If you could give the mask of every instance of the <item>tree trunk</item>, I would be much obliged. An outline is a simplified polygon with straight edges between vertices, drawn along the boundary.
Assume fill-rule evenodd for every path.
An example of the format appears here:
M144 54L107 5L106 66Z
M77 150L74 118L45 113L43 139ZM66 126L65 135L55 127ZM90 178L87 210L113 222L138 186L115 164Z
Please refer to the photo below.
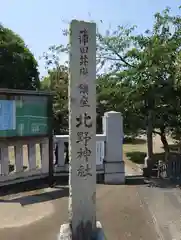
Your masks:
M161 142L162 142L165 153L165 159L166 161L168 156L169 150L169 146L166 136L164 127L163 129L160 129L160 134Z
M152 118L152 111L150 110L148 114L147 130L147 167L151 167L151 163L153 158L153 133Z
M161 136L160 137L164 148L165 152L169 152L169 145L166 138L165 134L161 134Z

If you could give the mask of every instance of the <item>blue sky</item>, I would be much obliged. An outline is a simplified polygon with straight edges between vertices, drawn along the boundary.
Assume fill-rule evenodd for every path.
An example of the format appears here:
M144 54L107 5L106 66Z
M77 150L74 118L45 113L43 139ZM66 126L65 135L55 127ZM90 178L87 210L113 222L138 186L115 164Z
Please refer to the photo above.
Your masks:
M131 25L136 24L138 27L138 31L141 32L152 26L153 20L153 14L158 11L162 11L166 6L170 6L174 14L178 14L178 6L181 5L180 0L4 0L6 1L1 0L1 11L0 20L5 26L10 28L21 36L35 56L39 63L39 68L41 75L45 75L44 62L39 60L39 56L42 56L43 52L47 50L50 45L66 43L67 39L62 36L61 29L67 28L67 24L71 19L103 21L100 27L102 31L106 30L109 26L113 29L118 25L131 24Z

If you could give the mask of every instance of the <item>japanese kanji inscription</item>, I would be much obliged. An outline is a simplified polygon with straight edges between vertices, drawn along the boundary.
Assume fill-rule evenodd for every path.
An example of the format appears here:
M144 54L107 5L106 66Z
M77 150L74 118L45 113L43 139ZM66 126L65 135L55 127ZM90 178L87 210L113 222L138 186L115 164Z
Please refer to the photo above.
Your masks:
M69 92L69 141L70 147L69 151L70 159L70 190L71 199L70 210L74 211L74 214L70 217L72 220L72 229L74 230L78 224L82 221L88 221L95 225L95 202L91 199L96 190L96 25L93 23L80 22L75 20L71 22L70 53L70 69Z

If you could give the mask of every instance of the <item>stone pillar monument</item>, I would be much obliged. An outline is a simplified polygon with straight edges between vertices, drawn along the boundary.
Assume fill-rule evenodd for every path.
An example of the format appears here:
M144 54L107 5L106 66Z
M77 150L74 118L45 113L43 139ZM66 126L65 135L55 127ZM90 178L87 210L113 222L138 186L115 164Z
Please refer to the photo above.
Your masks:
M96 153L96 24L81 21L73 20L70 27L70 66L69 89L69 157L70 161L69 178L69 225L65 225L61 227L60 232L61 239L86 240L91 240L96 232ZM65 231L67 234L71 238L65 238Z
M123 140L124 136L123 129L123 118L120 112L111 111L105 113L103 119L103 130L106 136L106 148L105 169L105 183L108 184L124 184L125 182L125 168L123 158Z

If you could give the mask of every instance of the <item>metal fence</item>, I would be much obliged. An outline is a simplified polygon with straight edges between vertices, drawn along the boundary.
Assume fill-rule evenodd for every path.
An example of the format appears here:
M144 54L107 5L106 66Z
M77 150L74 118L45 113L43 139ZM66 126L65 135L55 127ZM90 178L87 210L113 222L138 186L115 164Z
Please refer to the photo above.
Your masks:
M165 162L159 163L158 169L158 173L159 177L166 178L168 178L174 181L178 181L181 180L181 155L180 153L170 152L168 155L168 160Z

